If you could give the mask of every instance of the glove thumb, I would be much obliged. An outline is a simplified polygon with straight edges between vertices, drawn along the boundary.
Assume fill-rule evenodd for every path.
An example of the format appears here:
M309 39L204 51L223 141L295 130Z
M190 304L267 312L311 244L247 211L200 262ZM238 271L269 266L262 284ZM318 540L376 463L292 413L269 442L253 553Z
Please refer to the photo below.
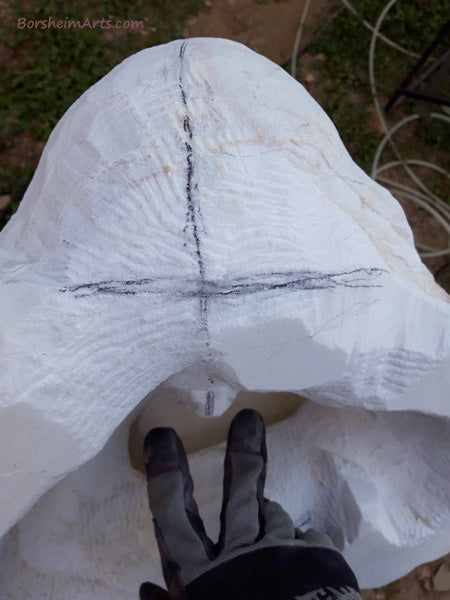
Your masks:
M140 600L170 600L170 597L167 591L156 585L149 582L145 582L141 584L139 591L139 596Z

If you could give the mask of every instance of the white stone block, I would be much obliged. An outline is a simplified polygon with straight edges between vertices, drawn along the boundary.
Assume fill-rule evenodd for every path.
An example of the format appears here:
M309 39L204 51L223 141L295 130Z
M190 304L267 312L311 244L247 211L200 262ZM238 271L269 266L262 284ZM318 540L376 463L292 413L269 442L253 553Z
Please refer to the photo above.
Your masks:
M274 64L237 43L213 39L192 39L145 50L127 59L83 95L65 114L52 134L19 210L0 235L0 532L1 536L0 597L11 600L39 597L80 599L135 598L140 580L161 578L142 476L132 469L127 454L128 429L140 401L162 384L149 401L171 389L175 399L213 417L224 411L239 390L297 393L311 400L286 420L269 428L269 494L284 504L297 524L327 529L343 549L363 585L380 585L449 550L449 422L450 356L448 296L436 284L415 251L411 231L397 201L353 164L330 120L299 83ZM221 448L215 446L191 456L202 510L211 529L219 509ZM167 425L177 420L177 401L167 404ZM209 420L201 428L206 440Z

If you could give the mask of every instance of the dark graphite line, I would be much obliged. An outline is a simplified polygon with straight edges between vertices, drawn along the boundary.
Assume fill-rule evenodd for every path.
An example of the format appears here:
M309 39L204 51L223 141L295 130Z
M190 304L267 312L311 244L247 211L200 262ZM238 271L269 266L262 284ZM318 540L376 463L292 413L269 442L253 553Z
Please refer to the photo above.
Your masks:
M186 183L187 215L186 213L187 221L191 224L195 247L200 279L199 299L200 303L200 330L206 335L206 344L208 352L207 362L212 363L212 358L210 334L208 324L208 309L207 294L205 294L205 270L201 246L201 240L197 220L197 213L200 214L200 209L193 196L193 191L196 186L193 186L194 164L194 156L192 144L193 140L193 135L187 102L185 90L183 86L183 77L184 57L187 43L185 40L181 45L179 54L180 60L179 86L185 115L184 117L183 128L188 138L185 142L187 169ZM206 395L205 412L206 417L212 415L214 411L214 393L212 389L213 381L210 377L208 378L209 388Z
M275 292L295 292L300 291L334 289L339 287L350 288L380 288L384 286L376 280L383 274L388 274L387 269L373 268L360 268L349 271L331 273L309 272L287 272L261 273L248 277L239 277L234 280L217 281L203 280L200 299L206 301L232 297L247 296L258 294L268 294ZM168 294L173 298L199 298L198 280L183 280L183 284L177 279L154 277L155 278L125 279L115 279L84 283L60 288L60 292L69 292L76 293L76 297L83 297L99 294L124 295L155 294Z

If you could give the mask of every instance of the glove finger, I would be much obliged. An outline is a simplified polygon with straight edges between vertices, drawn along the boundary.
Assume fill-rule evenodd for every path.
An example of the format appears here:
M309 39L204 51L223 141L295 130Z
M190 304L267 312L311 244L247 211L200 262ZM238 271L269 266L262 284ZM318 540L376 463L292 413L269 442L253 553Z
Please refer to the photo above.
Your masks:
M141 584L139 591L139 600L170 600L170 597L167 591L156 585L149 582L145 582Z
M179 566L187 564L193 568L208 562L208 555L213 556L212 543L207 536L193 496L193 484L183 444L174 430L170 428L155 428L147 433L144 443L144 459L148 483L148 497L155 524L155 531L160 547L163 564L163 570L169 561Z
M218 546L219 553L225 549L227 552L246 545L252 544L263 535L263 514L262 509L267 457L265 438L265 426L262 416L254 410L244 409L235 416L230 426L228 438L224 469L224 478L223 501L221 513L221 528Z
M295 537L295 528L292 520L288 513L283 509L279 503L265 499L263 508L265 524L265 536L279 540L293 540Z

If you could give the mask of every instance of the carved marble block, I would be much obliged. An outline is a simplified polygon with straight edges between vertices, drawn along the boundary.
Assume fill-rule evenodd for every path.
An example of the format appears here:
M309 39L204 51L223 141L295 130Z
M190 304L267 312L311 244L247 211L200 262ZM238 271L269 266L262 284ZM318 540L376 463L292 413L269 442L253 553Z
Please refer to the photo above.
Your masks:
M450 341L449 299L418 258L403 210L388 191L376 184L353 163L330 120L299 83L274 64L235 42L207 38L178 41L143 51L125 60L75 102L54 129L20 208L0 235L0 594L1 599L135 599L141 580L162 582L143 475L132 467L128 450L147 427L161 424L178 426L190 450L197 498L210 535L217 534L224 432L231 417L214 430L216 420L238 397L270 412L267 496L282 502L299 528L314 527L328 532L343 551L363 586L381 585L450 550Z

